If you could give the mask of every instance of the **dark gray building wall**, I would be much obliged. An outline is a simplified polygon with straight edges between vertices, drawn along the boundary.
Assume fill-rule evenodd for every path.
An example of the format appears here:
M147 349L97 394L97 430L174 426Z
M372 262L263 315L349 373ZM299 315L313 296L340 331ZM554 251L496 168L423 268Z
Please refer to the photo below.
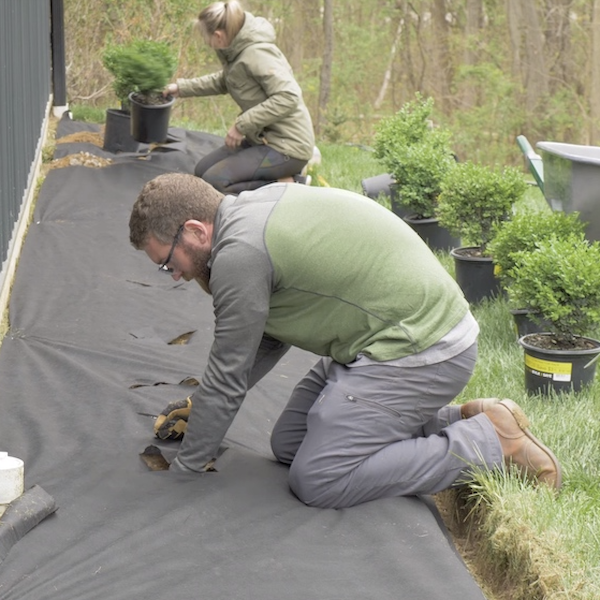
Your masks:
M36 183L32 181L35 164L41 148L51 94L52 73L51 68L51 0L0 0L0 265L3 270L11 247L15 227L22 209L29 186Z

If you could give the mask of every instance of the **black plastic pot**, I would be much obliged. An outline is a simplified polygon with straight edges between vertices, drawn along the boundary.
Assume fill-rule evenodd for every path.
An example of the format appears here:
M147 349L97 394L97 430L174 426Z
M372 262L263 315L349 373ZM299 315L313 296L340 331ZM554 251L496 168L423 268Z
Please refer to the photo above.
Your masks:
M583 387L592 383L595 377L597 361L595 359L600 352L600 341L590 338L583 338L591 343L594 347L589 349L581 350L547 350L533 345L528 341L532 333L519 338L519 344L524 348L525 368L525 386L528 393L535 394L549 394L549 392L579 392ZM548 336L552 334L544 333L540 335Z
M398 189L398 185L392 182L389 186L390 193L391 209L394 214L401 218L408 216L410 210L400 202L400 193Z
M538 325L531 317L532 311L528 309L511 309L510 312L512 314L516 332L517 339L519 339L523 336L532 333L539 333L548 331L548 327L544 326L544 324Z
M430 249L435 250L449 251L460 243L459 239L453 237L447 229L439 225L438 218L417 218L409 216L403 218L411 227L426 243Z
M494 270L494 264L491 257L480 257L468 255L468 251L475 249L470 247L465 247L461 248L455 248L450 251L450 255L454 258L456 280L469 303L475 304L486 298L491 298L500 296L502 292L499 281L495 275Z
M137 152L140 144L131 136L131 119L130 114L122 110L116 109L107 109L104 135L103 150L114 153L125 152Z
M375 200L382 194L391 198L390 186L395 182L390 174L385 173L379 175L363 179L361 183L363 194L370 198Z
M170 97L166 99L164 104L144 104L136 99L137 93L131 93L129 96L131 107L131 134L133 138L139 142L146 143L162 143L167 142L170 115L172 107L174 103L174 98Z

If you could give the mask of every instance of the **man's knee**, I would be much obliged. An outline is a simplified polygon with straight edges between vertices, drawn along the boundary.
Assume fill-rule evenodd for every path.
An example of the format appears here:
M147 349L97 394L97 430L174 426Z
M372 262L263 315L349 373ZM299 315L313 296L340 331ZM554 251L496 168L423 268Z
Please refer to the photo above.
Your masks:
M337 497L333 489L333 482L315 472L314 469L309 469L299 461L294 461L291 465L288 479L290 488L297 498L305 504L312 507L325 508L335 508Z
M270 441L272 451L276 459L280 462L284 464L290 465L294 458L294 453L290 447L290 445L285 435L283 435L275 428L272 433Z

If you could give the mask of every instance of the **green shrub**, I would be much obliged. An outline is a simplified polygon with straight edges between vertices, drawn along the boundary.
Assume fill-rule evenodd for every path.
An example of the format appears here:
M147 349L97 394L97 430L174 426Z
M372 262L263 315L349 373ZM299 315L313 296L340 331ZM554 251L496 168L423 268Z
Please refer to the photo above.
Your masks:
M161 94L163 89L169 82L175 72L177 64L176 56L167 43L143 39L137 39L126 44L120 45L112 44L107 46L102 56L103 66L114 76L113 89L125 110L128 105L128 96L131 92L135 92L146 95Z
M388 158L396 156L398 149L421 142L431 127L430 118L434 102L432 97L425 99L418 92L414 101L405 103L395 115L381 119L376 128L374 143L375 157L387 165Z
M509 216L514 202L522 198L527 186L521 173L515 167L506 167L502 170L468 161L455 166L448 171L441 184L441 192L438 203L438 216L441 225L445 227L454 235L461 238L462 244L477 246L483 255L488 255L487 247L492 238L495 227Z
M514 275L515 257L516 253L523 251L529 252L535 250L538 242L551 237L566 238L573 234L584 234L585 223L580 220L578 212L569 214L559 211L540 211L526 210L516 214L509 220L502 221L494 227L493 239L487 247L493 258L496 274L500 281L503 288L508 289L512 283Z
M420 218L432 218L436 216L439 196L441 191L441 183L448 170L455 166L456 162L450 150L439 143L433 134L432 137L421 142L404 148L394 158L389 160L390 170L396 182L400 202Z
M535 251L520 251L514 256L513 281L508 291L510 297L517 305L531 308L535 313L532 318L540 323L544 322L548 323L548 331L554 335L561 341L569 341L575 336L589 335L600 322L600 243L587 241L582 234L573 234L565 238L554 236L537 242Z
M451 136L447 130L433 127L430 118L433 106L433 98L424 99L417 93L415 101L406 103L395 115L381 120L376 129L374 146L375 156L394 179L400 203L421 218L431 218L436 216L437 204L441 183L445 175L456 163L450 144Z

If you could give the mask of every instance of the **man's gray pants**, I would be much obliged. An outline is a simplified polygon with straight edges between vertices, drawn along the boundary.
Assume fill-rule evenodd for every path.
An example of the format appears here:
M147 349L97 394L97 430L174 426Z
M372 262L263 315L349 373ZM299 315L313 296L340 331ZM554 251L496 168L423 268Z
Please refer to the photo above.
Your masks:
M273 452L279 461L290 465L289 482L292 490L303 503L313 506L335 508L347 507L378 498L435 493L467 480L474 467L493 468L502 464L501 445L491 422L484 414L461 420L460 406L447 406L465 387L474 369L478 345L474 345L454 358L437 364L419 367L400 367L387 364L350 367L322 358L298 384L273 430L271 442Z

